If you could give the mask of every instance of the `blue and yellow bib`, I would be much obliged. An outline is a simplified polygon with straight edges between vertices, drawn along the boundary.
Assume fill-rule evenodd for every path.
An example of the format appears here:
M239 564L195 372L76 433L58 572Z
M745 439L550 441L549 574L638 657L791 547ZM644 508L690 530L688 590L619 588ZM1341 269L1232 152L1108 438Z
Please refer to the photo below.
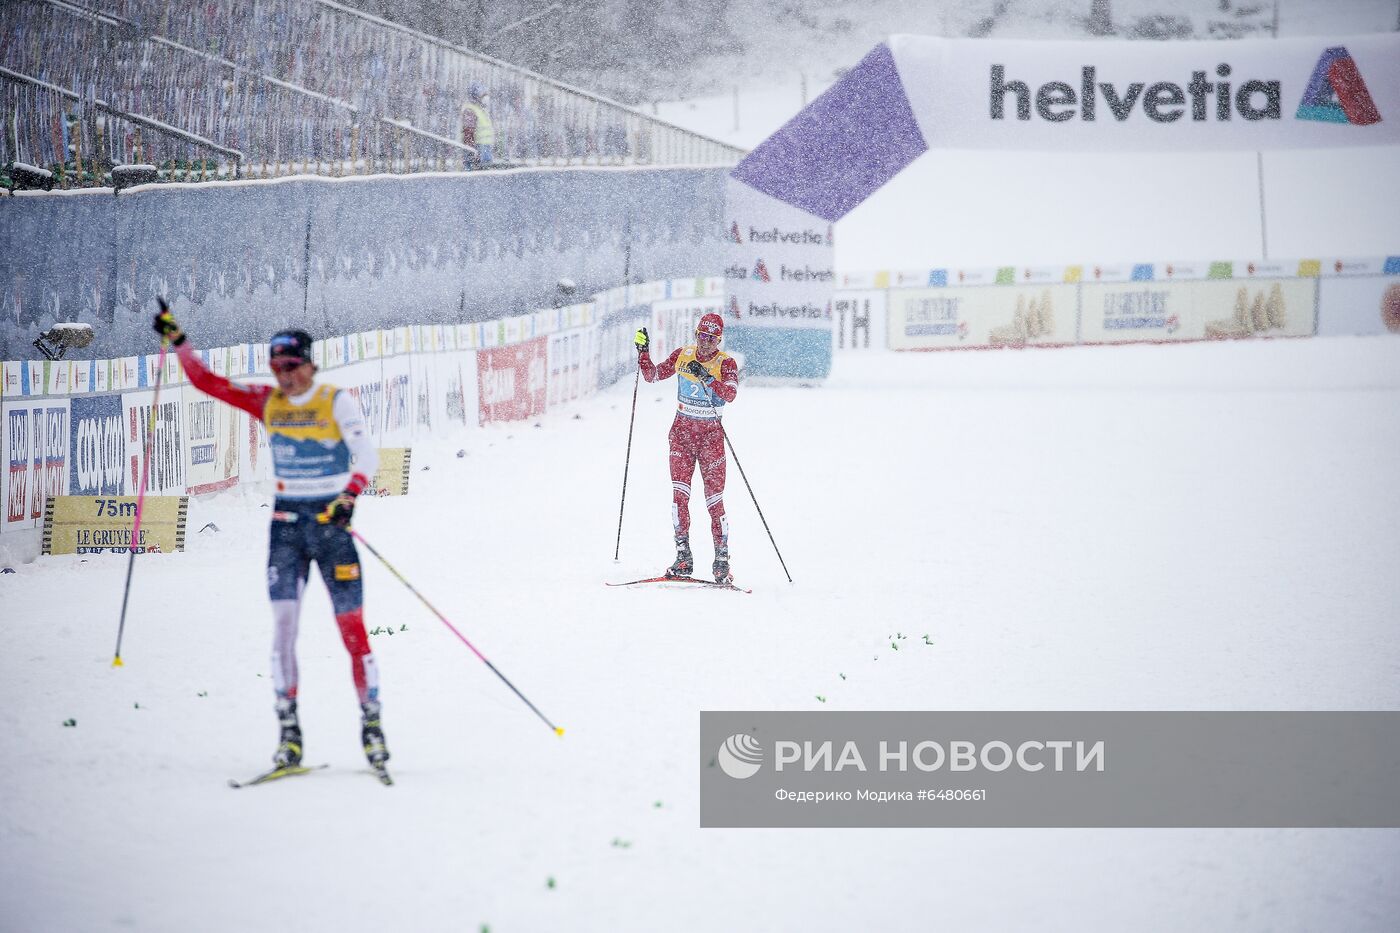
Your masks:
M327 385L317 387L306 402L298 405L279 389L268 398L263 413L280 493L290 498L334 495L345 483L349 473L351 456L333 412L337 388Z
M730 357L720 350L708 361L698 361L695 346L688 346L682 349L676 361L678 384L678 413L687 417L707 419L717 418L725 402L699 379L687 372L690 361L697 361L714 379L721 379L724 360Z

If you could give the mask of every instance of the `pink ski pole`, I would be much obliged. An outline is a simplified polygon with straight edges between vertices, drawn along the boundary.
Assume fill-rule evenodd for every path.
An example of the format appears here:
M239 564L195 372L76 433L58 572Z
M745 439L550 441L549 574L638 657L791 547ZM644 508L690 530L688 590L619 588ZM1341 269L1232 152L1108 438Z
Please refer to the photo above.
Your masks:
M351 527L350 534L374 556L412 593L508 687L548 726L561 738L564 733L564 729L555 725L546 717L459 631L421 594L371 545L356 531Z

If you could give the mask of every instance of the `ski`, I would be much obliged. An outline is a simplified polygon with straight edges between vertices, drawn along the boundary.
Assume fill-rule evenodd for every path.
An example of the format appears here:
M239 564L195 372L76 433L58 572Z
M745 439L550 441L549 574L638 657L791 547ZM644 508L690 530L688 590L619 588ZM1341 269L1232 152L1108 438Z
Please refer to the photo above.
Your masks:
M371 765L371 771L384 786L392 786L394 782L384 765Z
M720 583L712 580L690 577L669 577L664 575L656 577L618 583L606 582L607 586L619 587L632 586L641 584L668 583L692 584L714 588L730 590L743 593L752 593L752 590L739 587L731 583Z
M240 782L233 779L228 780L228 786L236 789L265 783L282 778L305 774L328 767L327 763L311 767L298 765L278 767L262 773L246 781Z

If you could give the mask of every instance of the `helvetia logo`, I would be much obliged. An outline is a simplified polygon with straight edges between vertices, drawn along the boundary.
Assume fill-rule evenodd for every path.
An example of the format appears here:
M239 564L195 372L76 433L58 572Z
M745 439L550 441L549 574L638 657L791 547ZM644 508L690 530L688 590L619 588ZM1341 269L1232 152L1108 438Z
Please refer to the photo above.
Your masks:
M737 297L731 295L729 299L728 311L735 319L739 319L741 316L739 303Z
M1139 110L1150 122L1172 123L1185 118L1197 123L1210 119L1212 110L1216 121L1229 121L1236 115L1247 121L1281 120L1281 81L1252 79L1241 82L1232 81L1232 65L1220 62L1215 69L1215 81L1208 80L1207 70L1192 70L1190 82L1155 81L1099 82L1096 65L1082 65L1078 88L1065 81L1052 81L1033 88L1023 80L1008 80L1006 65L992 64L989 77L989 116L994 122L1008 119L1008 105L1014 109L1014 120L1031 121L1033 112L1043 120L1056 123L1074 120L1096 122L1100 98L1115 122L1126 122Z
M766 283L772 281L764 261L760 258L756 260L752 276L755 279Z
M731 225L728 235L729 239L734 243L741 244L744 242L741 235L736 220Z
M718 763L725 774L732 778L743 780L751 777L760 769L763 759L763 749L758 741L746 733L733 734L723 742L716 756Z
M1295 116L1298 119L1366 126L1381 122L1381 117L1355 62L1344 46L1327 48L1317 62Z

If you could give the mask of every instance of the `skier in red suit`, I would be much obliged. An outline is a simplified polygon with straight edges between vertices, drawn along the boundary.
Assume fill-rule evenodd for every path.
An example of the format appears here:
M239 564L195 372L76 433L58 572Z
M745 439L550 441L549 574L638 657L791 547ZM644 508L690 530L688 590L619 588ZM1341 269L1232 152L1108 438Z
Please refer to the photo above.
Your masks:
M716 313L705 314L698 323L694 345L679 348L657 366L649 357L649 338L644 327L636 333L640 371L648 383L678 376L678 409L669 434L670 468L673 490L672 523L678 557L665 574L670 577L689 577L695 572L689 541L691 481L698 461L711 522L714 551L713 575L716 583L732 583L728 542L728 525L723 502L726 468L724 438L720 420L722 408L737 396L737 364L732 357L718 349L723 332L723 319Z

